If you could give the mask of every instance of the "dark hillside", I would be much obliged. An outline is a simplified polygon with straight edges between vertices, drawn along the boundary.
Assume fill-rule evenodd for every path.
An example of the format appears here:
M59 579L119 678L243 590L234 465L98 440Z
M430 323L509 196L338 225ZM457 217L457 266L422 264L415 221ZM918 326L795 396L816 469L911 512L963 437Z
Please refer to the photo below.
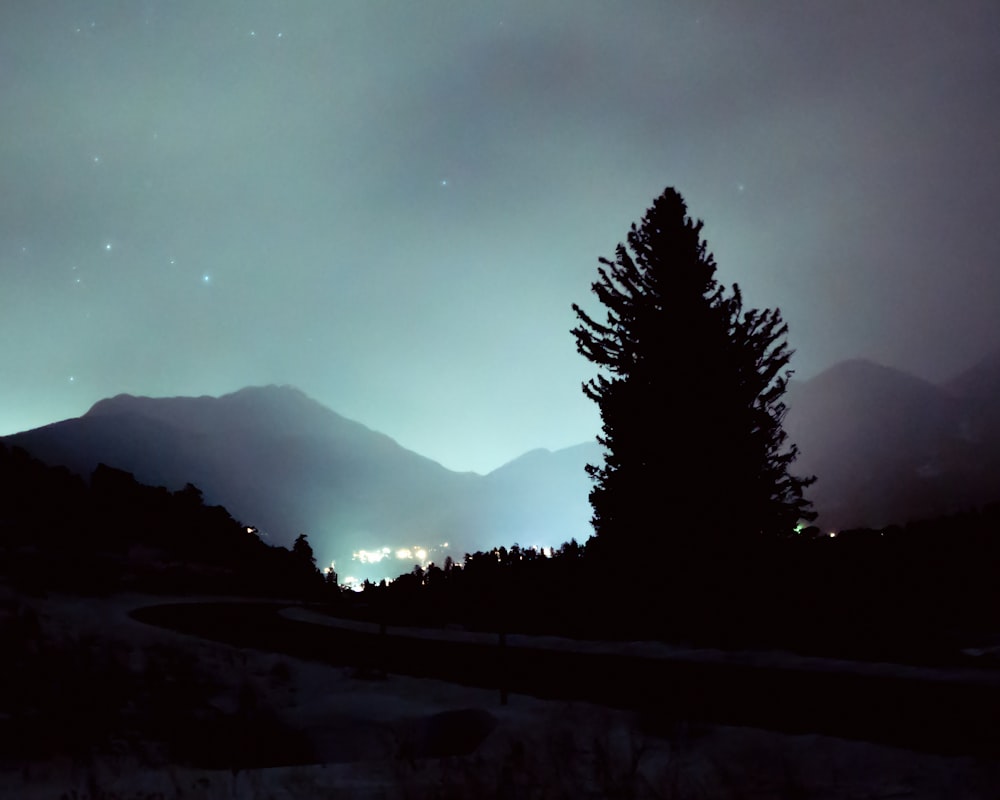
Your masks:
M977 478L985 453L963 434L964 402L952 392L896 370L861 360L841 363L807 382L794 384L789 390L786 429L801 451L795 468L804 473L819 476L809 493L820 516L817 524L829 529L885 525L961 511L1000 499L1000 487L991 488Z
M64 467L48 467L17 448L9 449L0 443L0 509L0 576L28 593L49 590L103 593L118 590L300 595L314 595L322 590L322 579L314 565L300 553L265 544L251 527L233 519L223 506L205 506L200 490L191 483L176 491L140 484L132 474L99 464L86 483Z

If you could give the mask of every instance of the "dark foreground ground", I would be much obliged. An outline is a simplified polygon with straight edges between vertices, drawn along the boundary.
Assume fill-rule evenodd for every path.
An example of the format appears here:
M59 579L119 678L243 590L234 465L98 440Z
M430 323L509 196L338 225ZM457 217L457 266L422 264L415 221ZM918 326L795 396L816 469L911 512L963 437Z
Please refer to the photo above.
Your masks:
M833 800L835 798L907 798L910 800L997 800L1000 760L985 736L977 741L966 726L966 710L983 720L990 707L975 708L976 686L992 687L997 676L987 670L949 671L801 658L785 653L690 651L654 643L609 643L511 636L502 657L495 636L455 630L414 631L390 628L384 640L377 626L332 618L319 607L248 599L125 594L94 597L73 594L24 595L0 589L0 800L246 800L349 797L358 800L649 798L650 800ZM941 695L928 711L923 694L929 683ZM972 701L954 701L953 686L972 689ZM800 731L846 730L849 738ZM749 724L715 724L712 720L760 720ZM914 742L922 750L878 741Z
M994 757L1000 755L1000 674L990 670L922 670L862 667L841 662L815 663L806 668L770 663L760 665L691 657L649 657L627 653L594 653L470 641L445 641L411 636L397 628L382 634L290 619L280 613L288 604L219 602L158 605L131 612L135 620L245 648L252 648L359 670L359 674L396 674L437 679L547 699L584 701L638 712L643 727L650 733L673 730L679 723L739 725L791 733L814 733L905 747L926 752Z

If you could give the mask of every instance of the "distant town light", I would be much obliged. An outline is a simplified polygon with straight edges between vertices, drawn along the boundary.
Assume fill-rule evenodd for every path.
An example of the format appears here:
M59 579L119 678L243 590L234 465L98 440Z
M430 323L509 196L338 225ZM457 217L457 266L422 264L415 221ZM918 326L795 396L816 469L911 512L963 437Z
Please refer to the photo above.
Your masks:
M388 547L381 550L370 550L372 551L362 550L356 551L352 554L352 558L359 561L364 564L369 563L377 563L387 556L389 552Z

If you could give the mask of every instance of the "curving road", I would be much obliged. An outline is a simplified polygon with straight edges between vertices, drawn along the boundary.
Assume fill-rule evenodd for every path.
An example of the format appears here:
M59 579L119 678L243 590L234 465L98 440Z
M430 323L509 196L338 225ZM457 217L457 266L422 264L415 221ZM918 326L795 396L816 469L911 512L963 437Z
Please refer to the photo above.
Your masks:
M1000 756L1000 675L984 670L941 672L909 670L885 665L848 669L833 663L805 665L756 664L724 659L639 655L633 653L569 650L530 645L528 637L511 637L511 645L500 647L497 639L422 638L398 630L383 635L372 627L347 622L336 624L318 614L279 603L198 602L143 607L131 613L139 621L231 644L344 666L437 679L551 699L580 700L637 711L648 731L669 731L679 722L700 722L750 726L787 732L812 732L903 746L937 753Z

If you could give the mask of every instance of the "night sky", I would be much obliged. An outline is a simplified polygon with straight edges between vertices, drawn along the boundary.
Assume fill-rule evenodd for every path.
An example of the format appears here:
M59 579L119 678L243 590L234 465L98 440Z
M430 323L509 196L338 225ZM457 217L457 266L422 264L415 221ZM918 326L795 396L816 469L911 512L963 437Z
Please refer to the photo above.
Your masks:
M666 185L682 192L716 256L722 283L740 282L748 306L780 307L789 327L797 378L808 378L843 358L864 356L933 380L947 379L1000 345L1000 3L905 0L566 2L156 0L119 2L6 0L0 17L0 434L83 414L97 399L123 392L158 396L226 393L251 384L286 383L453 469L487 471L533 447L561 447L594 438L600 420L579 386L594 370L574 349L572 302L596 311L589 288L598 266Z

